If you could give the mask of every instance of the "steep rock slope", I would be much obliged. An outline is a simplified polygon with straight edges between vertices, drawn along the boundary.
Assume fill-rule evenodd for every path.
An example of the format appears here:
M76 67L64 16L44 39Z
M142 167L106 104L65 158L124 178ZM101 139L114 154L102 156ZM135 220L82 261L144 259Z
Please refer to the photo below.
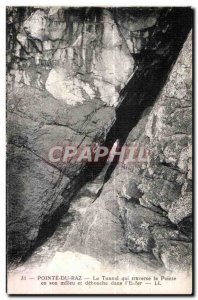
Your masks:
M137 125L130 133L125 144L132 145L142 144L149 153L147 162L134 162L124 165L117 165L109 180L105 185L99 197L88 208L78 229L79 237L74 239L81 241L75 250L88 254L102 260L120 263L127 253L129 261L133 261L132 253L141 260L147 259L147 263L154 261L153 266L163 267L168 270L187 270L191 267L192 259L192 165L192 131L191 127L192 111L192 35L190 34L164 87L153 108L146 111ZM65 242L65 250L71 250L72 243Z
M85 195L82 200L79 193L77 198L78 214L74 225L67 235L65 245L61 248L61 252L66 251L80 252L94 257L104 263L109 263L117 267L130 266L146 270L158 269L183 271L190 270L192 262L192 142L191 120L192 116L192 36L190 33L164 87L159 96L153 108L147 109L135 128L131 131L125 144L132 145L142 144L149 153L147 162L136 161L129 164L118 164L108 180L105 184L99 197L94 200L88 201ZM75 200L69 211L76 210ZM86 195L86 185L81 194ZM89 192L91 186L87 186ZM80 202L82 207L80 210Z
M23 257L56 226L56 222L68 208L71 199L80 188L91 178L96 176L106 163L94 167L84 162L71 161L67 164L50 161L48 155L51 147L72 144L79 147L97 142L111 147L117 138L121 139L121 144L123 144L132 128L137 124L143 110L154 102L167 77L169 70L176 59L190 29L192 20L191 13L189 9L128 9L78 8L8 8L7 15L8 30L7 49L7 115L8 127L7 132L8 146L8 251L10 260ZM182 18L186 18L186 25L182 26Z

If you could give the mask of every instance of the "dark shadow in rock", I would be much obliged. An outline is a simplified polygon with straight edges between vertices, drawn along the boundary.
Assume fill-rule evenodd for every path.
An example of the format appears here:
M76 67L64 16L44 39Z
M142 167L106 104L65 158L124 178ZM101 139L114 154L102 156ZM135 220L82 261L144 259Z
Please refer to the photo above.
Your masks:
M192 239L192 237L193 231L192 233L193 228L192 223L193 223L192 218L192 216L191 216L184 218L178 225L178 229L184 234L191 239Z

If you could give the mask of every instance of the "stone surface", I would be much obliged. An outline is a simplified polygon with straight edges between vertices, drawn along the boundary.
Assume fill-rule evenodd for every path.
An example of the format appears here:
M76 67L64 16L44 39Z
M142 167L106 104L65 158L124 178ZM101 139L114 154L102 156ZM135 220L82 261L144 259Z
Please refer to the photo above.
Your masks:
M7 163L8 163L9 173L7 174L9 181L7 187L9 191L8 198L8 237L9 235L8 246L11 251L7 253L15 258L24 255L24 249L30 249L39 235L39 231L43 224L48 219L50 220L54 213L59 207L64 205L67 206L68 204L61 196L62 191L70 180L58 170L49 165L39 157L23 146L8 145L9 157Z
M175 64L174 63L190 29L190 16L185 28L181 27L181 10L132 9L84 8L41 8L8 8L7 96L8 186L8 249L10 260L19 260L27 255L46 238L46 234L54 230L60 217L65 213L57 232L44 245L37 249L30 260L34 263L46 262L45 255L50 261L57 252L67 252L62 256L68 258L68 251L73 251L93 257L100 261L121 266L126 261L143 269L156 269L165 268L172 271L174 259L179 267L183 252L186 260L181 264L181 268L189 267L190 261L191 233L189 229L191 222L192 162L191 131L191 36L189 36ZM148 148L150 152L148 162L122 166L117 166L113 173L109 165L101 165L103 169L99 175L100 167L94 167L84 162L78 163L72 160L69 164L58 163L49 161L49 150L55 146L64 146L71 143L79 147L97 142L111 147L118 139L122 143L138 142ZM173 64L173 68L167 80L167 76ZM178 253L171 256L175 248ZM80 193L74 197L81 187ZM86 182L92 178L93 182Z
M171 72L167 81L152 110L148 109L138 124L130 133L126 142L134 141L143 143L149 150L148 162L144 163L137 162L129 166L117 165L110 178L105 184L99 197L89 205L77 232L80 233L81 239L75 237L72 244L73 249L95 257L101 261L115 262L120 257L131 257L134 265L141 264L139 260L153 267L179 271L190 270L192 263L192 223L191 219L192 209L192 183L188 175L190 167L192 135L189 127L191 123L191 86L189 82L189 73L191 74L191 64L186 64L186 56L191 62L191 34L190 34ZM173 97L166 93L172 83L171 92L174 93L174 89L179 89L179 85L172 85L173 78L185 87L182 100ZM70 238L64 245L65 250L70 249ZM175 120L176 111L180 112L183 117ZM180 126L182 120L182 133L177 131ZM81 241L76 247L75 240ZM136 253L135 262L132 257ZM165 151L168 147L172 151ZM141 257L143 252L146 257ZM171 148L173 142L175 147ZM135 199L139 201L128 201ZM183 78L179 78L181 73Z
M173 270L181 270L188 269L191 264L192 250L191 238L192 238L192 179L191 175L192 165L192 133L191 129L192 107L192 83L191 79L192 71L192 56L191 34L190 34L179 56L159 97L151 111L147 111L136 127L131 131L126 142L134 141L138 141L144 144L149 151L148 162L143 164L133 164L128 170L134 181L143 194L139 199L140 205L130 203L125 200L122 206L125 213L123 213L127 239L132 242L130 249L134 251L140 250L152 252L157 260L163 262L166 269ZM167 224L159 222L153 223L149 217L150 213L160 216L160 220L166 219ZM143 213L138 217L137 206L141 213L143 206L149 213ZM128 183L124 183L124 187L130 184L131 179L128 179ZM128 200L127 194L121 194ZM147 218L145 223L144 214Z
M169 214L171 221L177 224L176 220L181 221L181 216L185 217L184 210L188 216L191 212L192 198L190 192L192 192L192 183L188 179L188 174L190 167L192 152L191 153L192 137L191 121L192 115L192 84L191 80L192 70L191 59L192 52L191 47L191 34L188 38L181 53L159 98L149 116L145 129L145 136L150 138L147 146L150 150L150 154L148 163L143 175L143 179L141 185L141 189L143 193L142 199L145 203L149 203L155 206L159 206ZM181 99L176 93L183 90ZM188 62L185 61L188 56Z
M142 194L140 190L138 189L137 184L135 181L131 180L129 181L125 184L124 185L122 191L122 193L123 197L129 200L134 201L139 201L139 198L141 198Z

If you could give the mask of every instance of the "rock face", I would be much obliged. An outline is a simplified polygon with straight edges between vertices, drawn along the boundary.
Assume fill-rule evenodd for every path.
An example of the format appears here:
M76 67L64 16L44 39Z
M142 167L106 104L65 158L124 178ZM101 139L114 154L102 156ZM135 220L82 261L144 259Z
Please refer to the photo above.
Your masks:
M68 235L62 251L71 250L93 256L103 262L109 262L118 266L124 261L145 270L152 268L179 271L190 270L192 262L192 238L191 234L192 226L192 178L188 175L192 167L191 162L192 155L191 151L192 139L190 125L192 102L192 85L190 77L192 73L192 48L192 37L190 33L164 87L152 109L147 110L138 124L129 134L126 143L142 143L149 151L148 161L145 163L137 162L130 165L117 165L110 178L105 184L99 197L93 202L88 205L82 217L77 218L77 224L74 230L76 234ZM182 116L182 132L176 125L175 116L179 112ZM181 99L176 96L183 87ZM172 147L172 143L178 146L173 148L171 152L166 151Z
M21 25L20 30L16 37L17 41L16 50L20 59L23 51L28 62L28 64L20 61L20 65L10 72L10 83L15 86L32 85L40 89L45 88L55 99L62 100L67 104L74 105L89 101L94 102L94 101L105 103L110 106L115 106L119 97L119 92L133 72L134 65L134 61L127 46L123 41L122 37L116 25L111 12L104 9L99 9L94 12L88 9L68 10L61 8L55 10L47 9L39 9L33 12ZM12 79L18 75L17 81Z
M190 76L191 60L191 37L184 43L191 28L192 18L190 9L149 9L61 8L13 8L7 8L7 132L8 232L8 255L10 261L26 257L35 246L39 244L48 233L55 229L57 221L68 209L72 198L87 181L96 177L103 168L102 183L97 180L85 191L95 197L86 201L91 205L82 224L79 251L104 260L117 260L116 255L124 259L133 252L140 255L149 265L152 259L154 267L172 266L171 248L180 249L177 253L189 253L190 248L192 168L191 163L191 80ZM150 151L148 163L133 166L128 169L117 167L113 174L117 174L116 193L113 179L108 177L112 170L103 162L97 165L87 164L86 161L65 163L49 159L49 151L55 146L64 147L71 144L79 148L96 143L111 147L118 138L121 144L134 142L143 143ZM65 249L70 248L79 230L65 243ZM104 236L104 220L109 220L108 230ZM99 197L103 182L107 181ZM182 23L183 17L187 21L184 27ZM175 63L168 80L167 75ZM123 180L127 173L130 180ZM173 240L168 249L167 242ZM180 259L180 254L174 260Z

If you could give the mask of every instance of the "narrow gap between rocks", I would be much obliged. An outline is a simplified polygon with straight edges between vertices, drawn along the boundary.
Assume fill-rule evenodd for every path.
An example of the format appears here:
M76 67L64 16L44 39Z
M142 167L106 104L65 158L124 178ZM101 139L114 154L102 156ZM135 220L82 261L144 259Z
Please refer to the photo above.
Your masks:
M135 73L120 93L120 103L116 110L116 121L110 129L101 145L110 148L114 145L115 141L119 140L120 146L123 146L129 133L136 125L141 118L143 111L148 107L153 105L166 81L171 68L176 60L184 42L191 28L191 18L189 12L173 8L169 10L166 9L162 10L161 16L158 21L158 28L160 29L155 32L152 40L160 41L158 48L154 51L150 50L153 45L148 46L148 50L143 50L139 57ZM31 251L22 259L25 260L34 252L35 248L42 244L46 239L54 233L63 214L67 211L72 200L76 194L86 183L95 179L100 173L106 165L106 161L102 160L97 165L93 164L86 164L79 174L73 179L70 185L70 189L65 189L62 195L66 200L62 206L58 207L54 214L44 222L39 232L37 243L32 247ZM103 184L108 181L112 173L116 166L115 160L107 169L106 173L103 178ZM162 34L162 30L167 22L169 25L166 34ZM188 230L188 224L183 224L184 230ZM185 17L185 28L181 23ZM95 139L96 141L102 137L98 136Z

